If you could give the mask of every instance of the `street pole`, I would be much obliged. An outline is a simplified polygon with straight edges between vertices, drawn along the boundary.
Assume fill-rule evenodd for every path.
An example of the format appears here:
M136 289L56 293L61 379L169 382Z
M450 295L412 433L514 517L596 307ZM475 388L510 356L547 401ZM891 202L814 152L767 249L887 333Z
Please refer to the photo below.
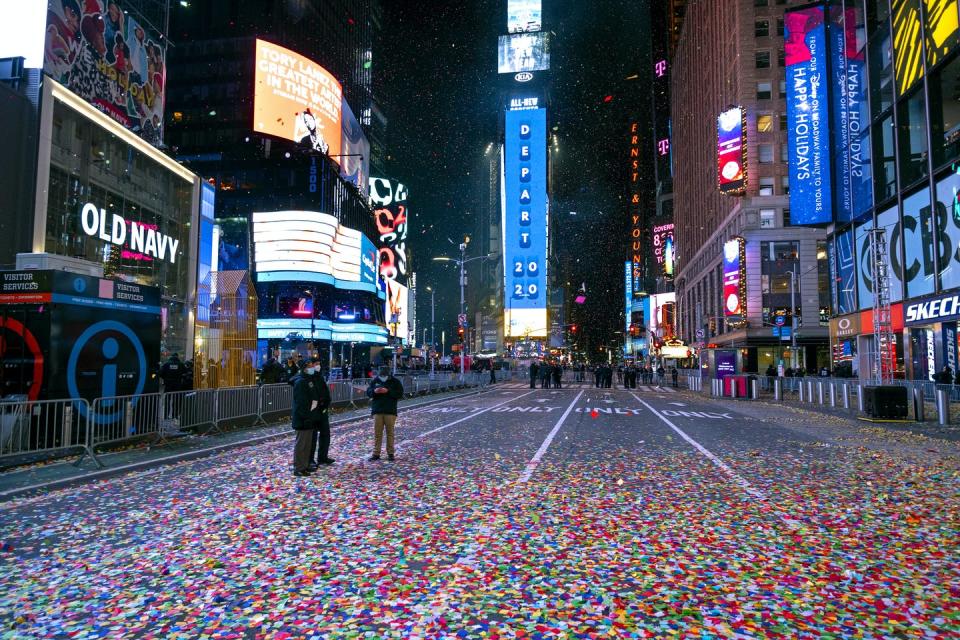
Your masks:
M797 324L796 315L795 292L795 273L791 269L790 273L791 293L791 366L795 371L797 367L797 345L796 338Z
M431 287L431 325L430 329L431 333L431 340L430 351L435 353L435 335L434 331L435 323L435 298L434 296L435 292ZM435 366L435 354L432 354L430 359L431 361L431 366L430 370L431 380L434 376Z
M465 277L465 255L466 243L460 243L461 256L460 263L460 316L465 316L465 297L464 293ZM465 364L465 349L466 329L464 326L463 335L460 345L460 381L462 382L464 378Z

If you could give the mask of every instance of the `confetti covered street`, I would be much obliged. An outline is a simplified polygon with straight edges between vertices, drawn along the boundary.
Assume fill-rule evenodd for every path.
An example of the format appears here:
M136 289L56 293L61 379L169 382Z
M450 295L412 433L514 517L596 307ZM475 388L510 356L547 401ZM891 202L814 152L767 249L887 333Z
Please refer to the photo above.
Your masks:
M333 466L305 479L291 476L291 438L0 505L0 613L2 638L581 638L951 638L960 633L960 565L958 561L958 478L955 444L848 426L812 425L809 414L697 398L670 390L526 389L516 384L400 414L397 462L369 462L370 420L334 427Z

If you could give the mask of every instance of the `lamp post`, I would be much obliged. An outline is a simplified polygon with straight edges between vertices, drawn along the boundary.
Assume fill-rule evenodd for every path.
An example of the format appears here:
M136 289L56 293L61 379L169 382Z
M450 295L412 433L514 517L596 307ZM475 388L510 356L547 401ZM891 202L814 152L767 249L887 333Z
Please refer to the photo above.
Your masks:
M460 255L460 259L452 258L444 256L434 257L432 261L445 262L454 262L459 266L460 280L460 316L465 316L465 264L471 261L489 259L496 254L489 254L481 256L476 256L472 258L466 258L465 254L469 238L465 238L465 241L459 244ZM461 340L460 367L460 380L463 380L465 373L465 338ZM466 332L464 327L464 337Z
M430 351L435 351L435 292L431 286L426 286L427 290L431 292L431 323L430 328L431 336ZM430 359L431 363L430 375L432 380L434 376L434 359L431 355Z

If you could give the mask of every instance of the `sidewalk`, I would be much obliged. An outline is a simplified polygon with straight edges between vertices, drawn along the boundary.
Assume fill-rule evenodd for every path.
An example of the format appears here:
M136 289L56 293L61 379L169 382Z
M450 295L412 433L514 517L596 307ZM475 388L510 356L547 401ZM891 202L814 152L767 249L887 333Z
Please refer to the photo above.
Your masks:
M96 454L105 467L100 470L88 456L79 467L74 465L79 455L14 468L0 473L0 502L38 492L47 491L94 480L213 455L227 450L254 445L292 435L288 420L270 425L246 428L210 435L181 437L153 447L145 446ZM400 402L400 411L447 401L457 397L473 395L491 388L496 389L497 385L483 389L471 388L405 399ZM366 406L337 413L330 423L332 427L368 417L370 412Z

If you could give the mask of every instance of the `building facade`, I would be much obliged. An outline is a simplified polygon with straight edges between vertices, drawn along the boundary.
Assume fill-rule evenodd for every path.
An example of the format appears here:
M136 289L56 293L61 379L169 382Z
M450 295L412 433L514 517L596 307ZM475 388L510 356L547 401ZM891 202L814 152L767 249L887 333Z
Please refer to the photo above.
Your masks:
M742 350L745 371L764 371L768 365L812 369L830 365L827 335L830 312L829 269L825 228L792 226L789 202L788 153L786 128L783 15L787 3L782 0L696 0L686 3L682 29L673 60L671 80L671 115L676 257L676 285L680 337L692 343ZM735 302L724 291L724 245L734 238L743 238L743 253ZM719 126L726 123L723 152L736 157L720 163ZM797 330L795 336L790 329L795 312Z

